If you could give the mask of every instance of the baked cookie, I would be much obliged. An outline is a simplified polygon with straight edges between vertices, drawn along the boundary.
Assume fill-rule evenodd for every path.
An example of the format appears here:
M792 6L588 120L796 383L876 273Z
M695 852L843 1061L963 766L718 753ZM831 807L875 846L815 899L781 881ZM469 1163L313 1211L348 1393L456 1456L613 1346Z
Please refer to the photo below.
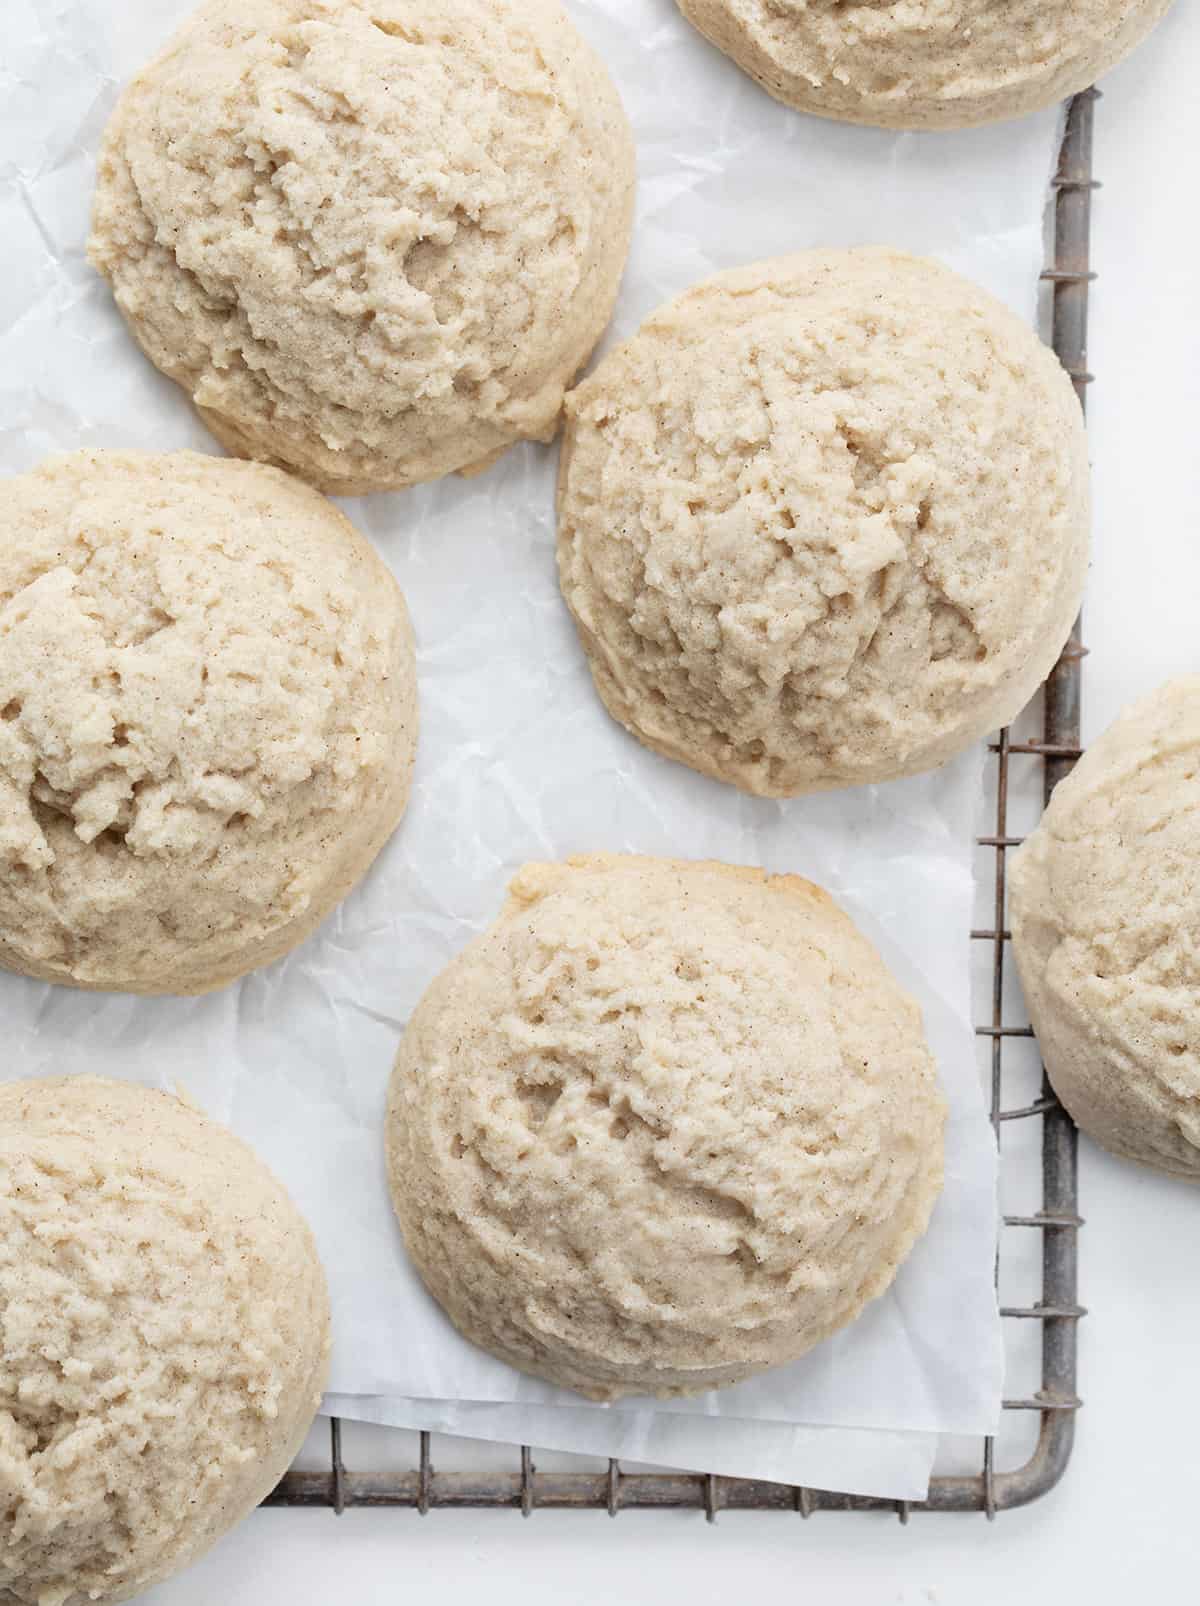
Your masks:
M807 252L716 275L660 309L570 396L560 475L558 554L562 592L576 620L599 693L612 715L652 749L751 792L779 796L894 778L935 767L1017 714L1053 666L1079 608L1088 552L1088 472L1082 414L1060 363L1020 319L976 286L930 260L873 248Z
M1082 1130L1114 1153L1194 1182L1200 1177L1200 675L1174 680L1127 709L1057 787L1041 824L1014 858L1009 882L1014 954L1048 1075L1061 1100Z
M907 129L961 128L1024 115L1084 89L1136 47L1167 12L1172 0L848 0L677 0L682 12L703 34L776 98L804 111L849 122Z
M427 1286L465 1336L519 1369L597 1399L706 1391L794 1359L847 1323L887 1287L926 1226L942 1184L944 1108L918 1011L853 924L820 889L802 880L716 864L600 856L523 868L496 923L445 970L422 999L404 1037L390 1089L386 1142L392 1195L410 1253Z
M399 488L455 471L482 468L517 440L554 436L564 393L608 321L629 247L634 179L632 135L608 74L554 0L207 0L167 47L126 89L103 142L89 253L147 356L188 392L213 433L233 452L289 468L323 490L344 495Z
M34 473L6 481L0 517L0 965L40 979L83 987L151 993L207 992L281 956L302 941L364 874L404 813L417 734L414 649L405 603L388 569L342 515L315 491L271 468L197 455L84 451L50 459Z
M329 1313L325 1282L311 1234L280 1185L244 1143L178 1098L130 1084L82 1078L0 1085L0 1513L0 1600L15 1606L70 1606L126 1600L187 1566L268 1495L298 1450L318 1408L328 1363Z

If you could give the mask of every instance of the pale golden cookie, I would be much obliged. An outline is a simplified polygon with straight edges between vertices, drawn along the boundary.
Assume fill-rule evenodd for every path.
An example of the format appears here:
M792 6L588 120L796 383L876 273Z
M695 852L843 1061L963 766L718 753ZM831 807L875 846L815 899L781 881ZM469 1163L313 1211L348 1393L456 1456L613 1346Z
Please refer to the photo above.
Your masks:
M656 751L751 792L779 796L894 778L935 767L1016 716L1053 666L1079 608L1088 555L1088 468L1081 411L1060 363L1020 319L981 289L936 263L882 248L811 251L715 275L664 306L570 395L560 478L558 552L561 583L602 697L612 715Z
M414 647L406 607L395 581L366 540L318 493L272 468L199 455L86 451L50 459L36 472L5 481L0 509L0 965L36 978L84 987L137 992L204 993L279 957L302 941L364 874L399 821L408 797L417 732Z
M1056 789L1041 824L1013 860L1009 895L1014 954L1048 1074L1060 1098L1081 1128L1114 1153L1192 1181L1200 1179L1200 676L1173 681L1127 708Z
M585 362L610 315L630 241L634 176L633 140L615 89L602 65L554 0L206 0L166 49L125 89L101 153L90 253L147 356L186 390L217 437L235 453L288 467L321 489L347 495L398 487L486 464L517 440L554 436L565 389Z
M682 12L696 27L775 97L806 112L851 122L910 129L960 128L1028 114L1084 89L1136 47L1167 12L1172 0L677 0Z
M717 864L600 856L524 867L498 920L435 980L412 1017L393 1073L386 1133L391 1190L410 1253L427 1286L466 1337L518 1368L600 1400L641 1393L675 1395L719 1387L795 1358L847 1323L887 1287L925 1227L942 1185L944 1106L916 1004L902 992L872 947L824 892L805 881Z
M80 1078L0 1084L0 1600L13 1606L82 1606L126 1600L187 1566L260 1503L286 1470L314 1419L328 1366L329 1312L325 1281L310 1231L283 1190L247 1146L178 1098L133 1085Z

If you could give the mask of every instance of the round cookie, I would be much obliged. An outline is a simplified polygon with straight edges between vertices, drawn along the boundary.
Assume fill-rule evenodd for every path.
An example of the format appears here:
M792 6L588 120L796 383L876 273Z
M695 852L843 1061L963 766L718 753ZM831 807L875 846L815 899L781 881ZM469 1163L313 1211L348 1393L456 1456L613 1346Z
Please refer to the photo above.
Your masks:
M326 1283L309 1230L282 1188L245 1144L176 1097L128 1084L80 1078L0 1085L0 1582L0 1600L19 1606L68 1606L123 1601L184 1568L252 1510L273 1488L298 1450L319 1406L330 1350Z
M774 97L800 110L848 122L906 129L962 128L1024 115L1084 89L1136 47L1167 12L1172 0L850 0L677 0L685 17Z
M576 620L600 695L615 718L656 751L754 793L777 796L889 779L933 768L1016 715L1053 666L1078 610L1088 557L1087 447L1080 410L1063 368L1023 322L979 288L935 263L883 248L807 252L716 275L664 306L570 395L560 475L558 555L562 592Z
M1010 913L1014 954L1048 1076L1065 1107L1083 1130L1112 1152L1190 1181L1200 1181L1200 738L1200 675L1172 681L1127 709L1057 787L1040 826L1013 859L1010 878Z
M414 649L407 611L395 581L365 539L322 496L271 468L196 455L85 451L50 459L36 472L6 481L0 521L0 965L39 979L98 989L199 994L279 957L303 940L363 875L397 824L407 802L417 731Z
M604 67L553 0L207 0L161 54L126 88L103 143L89 252L146 355L189 393L210 429L232 452L290 468L321 489L345 495L399 488L455 471L482 468L517 440L553 438L564 395L609 319L630 242L634 179L633 137Z
M419 1004L403 1040L390 1089L386 1136L391 1192L410 1253L425 1283L466 1337L515 1367L599 1400L644 1393L675 1396L729 1384L798 1356L847 1323L887 1287L926 1225L942 1184L945 1109L917 1010L852 923L817 886L718 864L599 856L524 867L498 920L441 974Z

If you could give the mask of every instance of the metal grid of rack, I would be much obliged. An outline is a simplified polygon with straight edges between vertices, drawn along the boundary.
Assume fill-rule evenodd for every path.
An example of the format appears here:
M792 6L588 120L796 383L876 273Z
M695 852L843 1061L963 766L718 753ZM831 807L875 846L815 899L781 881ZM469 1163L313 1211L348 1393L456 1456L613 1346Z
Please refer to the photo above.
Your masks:
M614 1517L623 1509L692 1507L714 1519L721 1508L790 1511L807 1517L818 1511L885 1511L906 1522L913 1511L995 1513L1030 1503L1054 1488L1069 1461L1075 1439L1077 1323L1085 1313L1077 1298L1078 1199L1075 1129L1044 1077L1039 1097L1017 1108L1005 1105L1005 1050L1012 1040L1033 1037L1030 1026L1011 1022L1005 1009L1007 855L1021 840L1009 833L1010 782L1015 765L1041 764L1046 799L1079 756L1082 640L1078 623L1044 690L1043 739L1022 742L1005 730L991 749L996 756L994 834L977 839L995 860L991 924L970 936L990 949L992 981L989 1017L976 1031L990 1043L991 1117L999 1144L1005 1122L1041 1120L1041 1207L1029 1215L1004 1215L1001 1248L1011 1232L1037 1232L1042 1237L1041 1296L1032 1304L1000 1307L1005 1322L1039 1322L1041 1329L1041 1383L1034 1394L1004 1399L1004 1410L1039 1413L1037 1445L1027 1462L1014 1470L998 1470L995 1440L985 1439L979 1473L934 1478L924 1502L895 1501L709 1474L625 1473L614 1460L604 1472L537 1472L530 1446L513 1447L520 1461L511 1473L434 1472L429 1432L420 1434L419 1465L406 1472L358 1474L344 1465L340 1421L332 1420L328 1471L290 1471L265 1504L330 1509L339 1514L348 1507L408 1507L424 1514L437 1507L510 1508L529 1516L537 1509L595 1509ZM1056 177L1051 262L1041 275L1052 293L1052 344L1086 406L1087 344L1091 195L1098 186L1092 173L1092 136L1096 90L1087 90L1070 102Z

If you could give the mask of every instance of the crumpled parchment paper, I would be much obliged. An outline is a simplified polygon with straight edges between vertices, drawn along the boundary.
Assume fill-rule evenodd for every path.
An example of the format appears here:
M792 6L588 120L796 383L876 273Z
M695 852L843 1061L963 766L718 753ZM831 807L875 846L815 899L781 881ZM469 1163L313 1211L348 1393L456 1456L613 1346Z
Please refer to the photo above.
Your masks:
M367 881L309 944L281 964L207 1000L146 1000L88 995L0 976L4 1077L95 1072L186 1089L253 1143L284 1180L314 1226L330 1276L335 1316L334 1404L343 1415L912 1498L925 1486L937 1434L989 1431L997 1415L1004 1360L993 1291L995 1153L978 1086L970 1018L967 941L972 899L971 845L983 757L971 753L934 776L783 804L749 799L649 754L608 720L595 696L554 579L552 450L522 446L486 475L346 505L401 578L419 635L423 730L415 790L407 820ZM598 1407L516 1373L459 1339L409 1270L386 1196L380 1125L390 1063L407 1014L431 978L499 909L507 876L525 860L599 849L722 858L806 874L832 890L920 1000L951 1108L946 1189L930 1231L885 1297L849 1329L795 1365L697 1400ZM657 303L715 269L808 246L884 242L940 256L1033 318L1044 199L1055 145L1056 115L952 135L898 135L826 123L780 108L686 26L670 0L575 0L567 7L610 64L636 128L640 157L639 228L610 339L626 336ZM216 449L179 392L143 361L83 256L96 149L119 85L189 10L188 0L7 0L0 61L0 470L19 473L50 451L89 445Z

